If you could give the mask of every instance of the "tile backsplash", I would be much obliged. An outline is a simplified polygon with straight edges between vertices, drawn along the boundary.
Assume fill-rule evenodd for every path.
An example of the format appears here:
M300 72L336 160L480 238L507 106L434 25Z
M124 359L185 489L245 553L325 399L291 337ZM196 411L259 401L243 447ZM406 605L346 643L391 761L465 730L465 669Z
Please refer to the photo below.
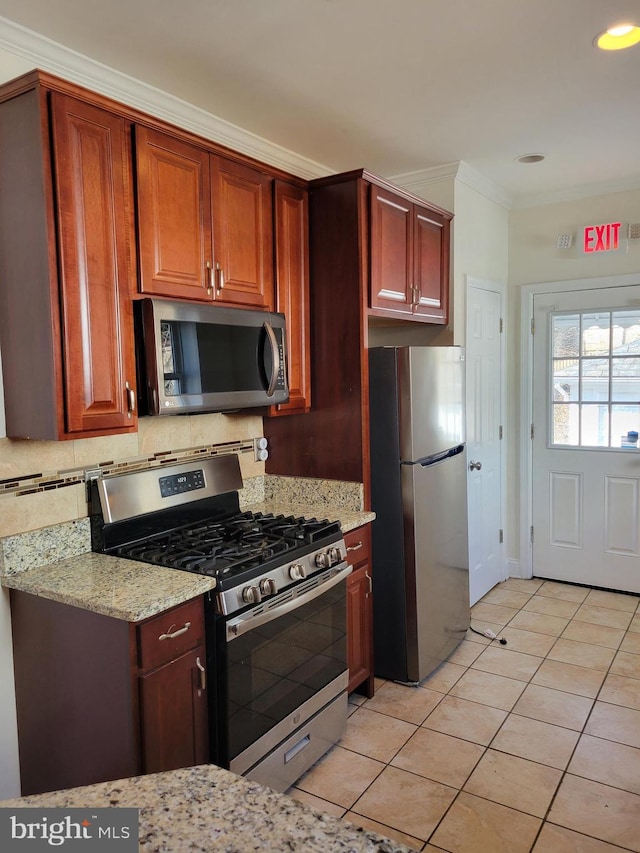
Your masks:
M87 514L85 476L87 471L99 470L103 474L123 473L128 470L151 467L231 452L238 453L244 480L264 476L264 464L254 460L253 439L263 436L262 418L258 416L210 414L187 416L140 418L138 433L58 442L0 438L0 538L85 518Z

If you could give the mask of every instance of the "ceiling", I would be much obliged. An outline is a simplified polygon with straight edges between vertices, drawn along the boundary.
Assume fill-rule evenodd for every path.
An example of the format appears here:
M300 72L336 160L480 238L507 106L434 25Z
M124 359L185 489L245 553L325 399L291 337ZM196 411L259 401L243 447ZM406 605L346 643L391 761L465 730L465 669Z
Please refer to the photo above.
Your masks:
M618 53L603 53L592 46L594 36L611 24L629 20L640 23L639 0L178 0L0 0L1 16L336 171L365 167L389 178L462 160L500 188L515 205L552 193L569 193L585 187L620 189L640 185L640 45ZM522 166L515 158L532 152L546 155L543 163Z

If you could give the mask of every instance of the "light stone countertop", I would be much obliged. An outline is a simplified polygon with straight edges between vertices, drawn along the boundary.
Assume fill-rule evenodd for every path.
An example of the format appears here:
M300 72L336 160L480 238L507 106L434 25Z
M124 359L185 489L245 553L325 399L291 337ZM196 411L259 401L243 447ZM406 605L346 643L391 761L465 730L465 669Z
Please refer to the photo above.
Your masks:
M2 577L3 586L129 622L138 622L205 593L215 587L215 579L209 577L92 552Z
M88 551L77 555L25 570L6 574L2 578L2 586L14 589L125 621L137 622L158 614L215 588L215 579L205 576ZM340 521L344 533L374 519L374 513L352 511L339 507L313 506L265 501L243 508L255 512L299 515Z
M302 853L410 853L408 847L315 810L289 797L212 765L206 765L44 794L34 795L0 802L1 808L52 807L72 808L129 807L139 809L139 850L149 853L175 853L179 851L239 853L254 851L298 851Z

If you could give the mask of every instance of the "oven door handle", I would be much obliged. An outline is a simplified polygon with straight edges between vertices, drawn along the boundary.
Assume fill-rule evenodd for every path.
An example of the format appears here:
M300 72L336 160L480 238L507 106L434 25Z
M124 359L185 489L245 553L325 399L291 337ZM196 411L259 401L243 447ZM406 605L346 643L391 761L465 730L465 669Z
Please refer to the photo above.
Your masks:
M226 638L228 642L258 627L268 623L287 613L292 611L305 604L309 603L340 583L352 572L352 566L348 563L344 568L337 570L335 575L316 587L270 610L254 616L240 617L228 621L226 627Z

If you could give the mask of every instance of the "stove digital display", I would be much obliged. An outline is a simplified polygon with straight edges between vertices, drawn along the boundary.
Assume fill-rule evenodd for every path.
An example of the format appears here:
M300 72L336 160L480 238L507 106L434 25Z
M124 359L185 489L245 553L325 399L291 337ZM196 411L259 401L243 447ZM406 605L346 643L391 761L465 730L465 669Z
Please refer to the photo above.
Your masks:
M184 473L159 478L160 489L162 498L173 496L203 488L205 487L204 474L202 468Z

